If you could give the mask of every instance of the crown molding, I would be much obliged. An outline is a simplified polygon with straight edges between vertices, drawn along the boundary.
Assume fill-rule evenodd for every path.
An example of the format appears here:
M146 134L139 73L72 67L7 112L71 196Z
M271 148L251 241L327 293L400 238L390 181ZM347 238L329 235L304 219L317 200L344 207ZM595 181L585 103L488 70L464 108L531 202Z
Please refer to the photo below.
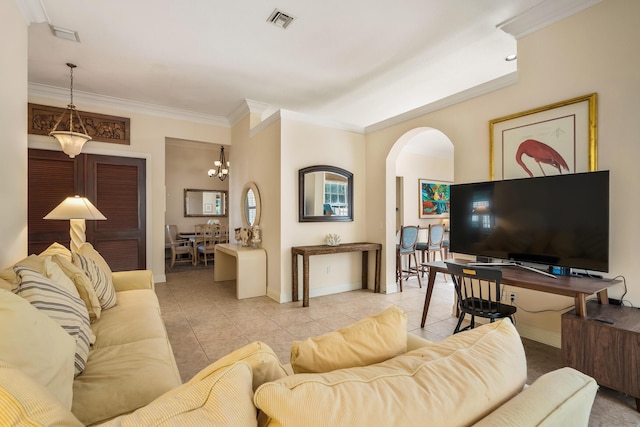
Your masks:
M601 2L603 0L547 0L538 4L518 15L495 26L518 39L541 29Z
M109 108L131 112L173 119L193 122L228 128L230 127L229 122L226 117L214 116L208 114L179 109L153 104L112 97L74 90L74 101L89 104L100 107ZM67 89L35 83L28 83L28 96L49 98L62 101L66 104L68 100L69 93Z
M15 0L18 7L27 25L29 25L32 23L38 23L49 22L49 18L42 0Z
M228 119L231 127L235 126L238 122L248 114L251 113L259 114L262 118L262 115L266 110L274 108L269 104L249 99L245 99L240 105L229 114Z
M197 149L211 151L220 152L220 147L222 144L210 142L203 142L187 140L175 138L166 138L164 143L168 146L183 148ZM227 145L226 149L230 149Z
M366 135L398 124L424 115L456 104L506 87L515 84L518 80L518 76L517 72L512 72L485 83L460 92L432 103L417 108L374 124L366 127L365 131Z

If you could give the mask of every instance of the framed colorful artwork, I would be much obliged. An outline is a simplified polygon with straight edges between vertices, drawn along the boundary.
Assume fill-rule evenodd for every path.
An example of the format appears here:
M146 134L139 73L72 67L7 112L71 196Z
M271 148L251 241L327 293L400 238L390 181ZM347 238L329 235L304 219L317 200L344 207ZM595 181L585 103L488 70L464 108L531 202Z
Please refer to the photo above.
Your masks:
M425 179L419 179L419 218L448 218L450 210L450 182L437 181Z
M510 179L593 171L597 170L597 93L583 96L495 119L489 122L490 140L490 180Z

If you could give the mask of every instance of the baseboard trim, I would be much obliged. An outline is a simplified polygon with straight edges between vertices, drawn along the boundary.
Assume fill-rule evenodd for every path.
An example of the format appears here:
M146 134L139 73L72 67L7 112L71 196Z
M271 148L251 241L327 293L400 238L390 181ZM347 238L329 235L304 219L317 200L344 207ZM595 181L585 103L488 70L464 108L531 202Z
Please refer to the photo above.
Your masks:
M518 322L516 324L516 328L521 336L544 344L558 348L561 348L561 335L560 333L547 330L536 327L529 324Z

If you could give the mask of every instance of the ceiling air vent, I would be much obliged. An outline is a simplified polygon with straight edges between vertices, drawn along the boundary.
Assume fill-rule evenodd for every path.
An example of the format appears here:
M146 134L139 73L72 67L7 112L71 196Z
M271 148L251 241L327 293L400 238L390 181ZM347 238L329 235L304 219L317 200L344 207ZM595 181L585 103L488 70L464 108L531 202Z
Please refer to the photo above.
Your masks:
M274 10L267 20L267 21L281 28L286 29L295 18L277 9Z

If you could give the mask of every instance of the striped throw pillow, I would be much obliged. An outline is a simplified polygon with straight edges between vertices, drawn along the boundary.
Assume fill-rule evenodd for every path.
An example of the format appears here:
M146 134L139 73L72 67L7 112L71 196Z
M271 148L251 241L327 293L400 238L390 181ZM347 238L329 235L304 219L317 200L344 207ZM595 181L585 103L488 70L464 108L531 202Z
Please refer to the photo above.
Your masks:
M97 263L93 260L77 253L72 253L73 263L84 271L91 281L95 290L102 309L108 309L114 307L117 303L115 289L111 277L97 265Z
M45 313L56 322L76 340L76 349L74 362L75 374L79 374L84 370L89 352L91 332L88 312L84 303L79 297L75 296L46 277L26 267L15 266L15 270L20 278L20 285L15 293L28 301L39 310Z

